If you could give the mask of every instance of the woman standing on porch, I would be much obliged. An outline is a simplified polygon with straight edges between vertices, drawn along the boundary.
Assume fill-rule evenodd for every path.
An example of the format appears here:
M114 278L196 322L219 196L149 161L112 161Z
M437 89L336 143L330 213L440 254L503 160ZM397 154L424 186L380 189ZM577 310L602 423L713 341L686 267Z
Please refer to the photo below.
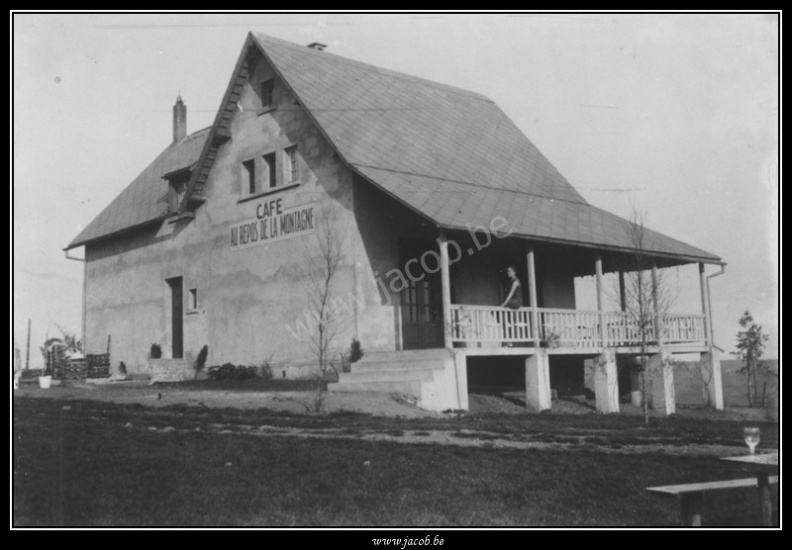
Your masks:
M516 267L509 265L511 266L507 266L506 272L509 279L509 291L507 296L501 307L507 307L511 309L518 309L523 306L522 292L520 282L516 275Z

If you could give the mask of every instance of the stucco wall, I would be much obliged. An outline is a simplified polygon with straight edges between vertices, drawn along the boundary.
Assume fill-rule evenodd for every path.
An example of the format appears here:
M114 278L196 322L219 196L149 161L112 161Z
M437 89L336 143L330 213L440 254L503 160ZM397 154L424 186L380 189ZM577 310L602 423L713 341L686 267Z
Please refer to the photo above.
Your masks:
M283 210L313 203L317 217L332 218L340 235L354 235L352 173L344 167L322 135L280 82L276 82L276 109L262 114L257 91L260 82L274 75L263 61L256 66L240 100L240 109L235 115L230 128L232 139L220 148L206 186L206 203L197 210L195 220L172 223L87 246L86 318L89 352L103 352L108 334L112 334L112 363L125 362L130 372L144 372L151 343L161 343L165 357L171 356L170 289L165 279L178 276L184 277L184 303L187 310L189 289L197 288L199 308L184 315L184 357L190 365L204 343L209 345L208 365L230 362L238 364L258 364L269 359L275 363L310 360L313 356L308 341L295 339L300 333L297 323L310 324L310 311L306 306L305 284L310 267L307 258L317 258L316 232L247 248L231 249L230 236L231 226L247 219L255 220L260 203L280 199ZM247 201L242 162L274 151L281 157L283 148L296 145L299 152L300 185ZM333 296L355 296L358 289L355 255L360 243L344 242L344 258L333 283ZM339 347L348 346L359 322L354 309L341 321L336 342ZM278 170L286 170L280 159Z
M459 304L492 306L500 304L505 297L505 287L507 280L505 273L505 266L508 261L501 250L497 239L488 247L478 250L470 237L454 231L449 238L460 244L458 245L463 252L459 261L451 265L452 301ZM529 305L528 294L523 273L518 273L523 284L523 305ZM473 250L473 254L467 254L469 250ZM482 238L482 245L486 241Z
M312 206L317 219L332 221L342 240L343 259L333 280L330 305L337 320L331 352L333 359L357 336L365 351L399 350L402 346L397 273L404 270L401 243L420 240L427 250L437 251L438 228L347 168L309 117L263 59L254 65L230 126L231 139L220 147L205 187L206 202L196 210L194 220L168 221L86 246L86 337L88 353L103 353L110 334L113 369L123 360L129 372L145 372L151 343L161 344L165 357L172 357L171 290L166 279L183 277L184 325L184 361L190 366L203 345L209 348L207 366L227 363L259 365L268 360L278 374L294 377L309 373L315 357L309 338L314 326L307 288L311 265L319 256L317 239L320 229L276 241L258 239L253 246L232 245L232 229L246 221L260 222L262 205L277 201L283 210ZM524 287L524 305L528 305L523 245L511 239L494 240L491 247L463 257L451 267L454 303L494 305L503 299L501 268L507 263L516 263ZM574 307L574 285L564 260L546 256L539 261L540 293L546 307ZM270 192L265 185L251 197L244 162L256 161L258 178L269 177L262 157L275 153L278 177L285 181L288 170L284 149L295 146L298 150L299 184ZM274 109L263 109L258 93L262 81L275 78ZM448 232L466 253L472 243L466 232ZM199 307L189 311L189 290L197 290ZM163 198L168 184L163 180Z
M354 199L357 228L350 236L357 270L358 291L364 304L359 313L359 339L364 350L379 351L401 350L400 312L399 308L400 300L398 272L404 273L405 266L400 261L400 241L411 240L425 240L428 249L437 249L434 239L438 232L420 216L369 183L357 177L354 184ZM413 271L418 274L420 268Z
M572 267L563 253L554 254L551 250L541 253L537 267L539 283L542 295L540 301L541 307L565 309L575 309L576 305L575 296L574 274ZM562 251L568 251L564 247Z

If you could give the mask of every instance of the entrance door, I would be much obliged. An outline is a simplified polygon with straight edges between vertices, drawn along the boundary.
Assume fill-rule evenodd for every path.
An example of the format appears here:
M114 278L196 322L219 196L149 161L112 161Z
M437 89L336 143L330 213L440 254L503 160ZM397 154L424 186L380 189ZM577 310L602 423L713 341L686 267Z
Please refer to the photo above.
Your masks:
M183 358L183 281L182 277L167 279L166 281L170 287L171 293L171 313L172 325L171 329L172 339L172 357L175 359Z
M408 281L408 287L402 291L401 299L402 337L404 349L440 348L444 346L441 283L440 272L431 274L424 272L420 264L421 255L428 250L433 250L435 243L429 241L421 244L412 243L403 245L401 253L403 266L412 258L418 259L419 263L412 263L410 270L412 275L421 280L413 281L406 277ZM428 258L429 269L434 269L433 260Z

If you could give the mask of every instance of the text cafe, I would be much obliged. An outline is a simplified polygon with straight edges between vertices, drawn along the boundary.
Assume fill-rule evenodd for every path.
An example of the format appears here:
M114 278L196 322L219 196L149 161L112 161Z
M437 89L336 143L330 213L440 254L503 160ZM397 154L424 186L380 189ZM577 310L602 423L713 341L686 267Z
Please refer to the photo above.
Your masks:
M314 205L306 205L283 209L283 198L262 202L256 206L256 218L245 220L231 226L230 235L231 249L235 250L257 245L273 242L313 232L314 228Z

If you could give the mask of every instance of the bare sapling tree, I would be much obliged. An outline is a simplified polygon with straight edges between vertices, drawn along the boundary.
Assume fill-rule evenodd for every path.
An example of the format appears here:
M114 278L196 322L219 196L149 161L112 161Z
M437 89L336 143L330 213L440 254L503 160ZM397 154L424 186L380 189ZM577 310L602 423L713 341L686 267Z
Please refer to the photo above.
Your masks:
M738 372L747 376L749 408L757 405L757 373L765 374L766 368L761 360L768 337L763 331L762 326L755 323L750 313L747 309L738 321L743 330L737 333L737 352L734 352L744 365ZM764 406L764 396L762 402Z
M343 328L343 313L335 304L334 297L336 290L337 276L344 258L344 240L337 215L326 210L314 219L314 243L305 250L305 264L308 270L305 285L306 298L308 310L313 321L313 326L308 335L308 343L312 353L316 356L318 369L317 384L312 405L313 412L321 412L324 407L326 379L332 353L332 347L339 333Z
M649 412L647 394L647 379L657 373L650 373L648 358L650 350L660 346L666 329L666 319L674 298L666 273L657 267L656 260L647 251L648 231L645 224L645 214L634 209L629 223L626 227L630 250L622 264L624 285L620 289L620 298L626 319L628 337L632 345L638 349L637 361L632 366L639 376L641 399L645 424L649 425Z

